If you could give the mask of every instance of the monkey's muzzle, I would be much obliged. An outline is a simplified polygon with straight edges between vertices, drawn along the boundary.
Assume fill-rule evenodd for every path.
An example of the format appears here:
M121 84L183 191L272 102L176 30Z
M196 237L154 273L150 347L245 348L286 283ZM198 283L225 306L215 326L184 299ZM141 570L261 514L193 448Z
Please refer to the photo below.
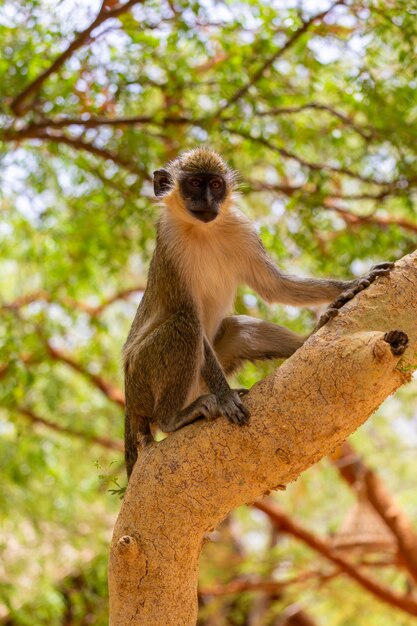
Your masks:
M198 210L194 210L189 212L197 219L206 223L214 220L218 215L218 211L203 210L203 211Z

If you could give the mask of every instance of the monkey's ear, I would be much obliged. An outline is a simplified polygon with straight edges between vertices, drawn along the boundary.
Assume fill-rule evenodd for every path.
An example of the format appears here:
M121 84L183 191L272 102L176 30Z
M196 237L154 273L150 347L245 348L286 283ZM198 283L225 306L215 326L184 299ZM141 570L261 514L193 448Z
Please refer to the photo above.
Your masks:
M172 178L169 172L165 169L156 170L153 174L154 192L156 197L159 197L165 194L167 190L171 187L172 183Z

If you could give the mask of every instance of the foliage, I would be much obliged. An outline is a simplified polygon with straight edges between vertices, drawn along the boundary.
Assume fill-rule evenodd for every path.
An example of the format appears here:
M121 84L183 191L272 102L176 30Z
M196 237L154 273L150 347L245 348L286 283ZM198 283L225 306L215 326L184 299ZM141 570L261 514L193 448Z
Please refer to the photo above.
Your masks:
M151 172L183 150L203 143L214 147L241 173L241 208L255 219L265 245L279 265L297 274L348 276L361 273L378 260L394 260L416 248L417 29L416 10L403 0L369 0L297 2L152 0L87 2L79 0L4 0L0 9L0 187L0 307L0 410L2 555L0 624L105 624L105 555L119 500L108 492L125 484L121 448L123 432L120 351L145 282L157 215L151 184ZM297 605L323 626L411 624L412 616L390 608L339 575L325 579L330 566L302 544L275 532L261 512L241 509L217 531L203 558L201 588L224 584L243 577L259 580L300 578L274 594L251 592L202 596L201 624L284 624ZM356 447L379 472L410 518L417 518L412 451L416 445L414 403L417 389L413 384L385 404L376 417L354 438ZM320 464L277 498L286 511L323 536L337 529L355 497L328 463ZM240 290L236 310L277 321L302 333L311 330L316 312L264 304L246 289ZM401 568L373 568L375 577L403 593L411 583ZM239 376L239 384L251 385L273 366L249 367ZM300 576L313 568L318 576Z

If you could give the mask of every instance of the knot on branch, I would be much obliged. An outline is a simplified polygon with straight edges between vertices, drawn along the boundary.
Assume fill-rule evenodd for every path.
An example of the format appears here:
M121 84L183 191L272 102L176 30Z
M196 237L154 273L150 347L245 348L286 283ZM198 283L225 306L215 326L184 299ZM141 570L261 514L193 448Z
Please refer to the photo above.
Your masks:
M124 535L117 540L118 551L122 554L124 558L132 559L137 557L139 550L138 544L134 537L128 535Z
M403 354L408 345L408 336L404 332L397 330L386 332L384 336L384 341L390 345L392 354L395 356L398 356Z
M393 357L401 356L404 352L408 344L408 337L404 332L397 330L387 332L376 340L373 347L373 355L377 362L387 362L391 361Z

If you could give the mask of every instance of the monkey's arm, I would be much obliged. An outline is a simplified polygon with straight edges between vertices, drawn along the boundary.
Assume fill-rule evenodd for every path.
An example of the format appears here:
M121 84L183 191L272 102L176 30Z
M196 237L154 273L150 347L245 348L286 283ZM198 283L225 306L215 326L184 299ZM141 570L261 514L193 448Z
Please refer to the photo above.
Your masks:
M366 277L346 281L331 279L302 278L289 275L281 271L267 254L261 242L258 239L257 244L253 246L252 253L245 257L243 278L245 282L267 301L300 306L305 305L312 305L330 302L337 298L332 308L337 309L359 292L373 282L377 276L387 274L393 266L393 263L382 263L374 267Z

